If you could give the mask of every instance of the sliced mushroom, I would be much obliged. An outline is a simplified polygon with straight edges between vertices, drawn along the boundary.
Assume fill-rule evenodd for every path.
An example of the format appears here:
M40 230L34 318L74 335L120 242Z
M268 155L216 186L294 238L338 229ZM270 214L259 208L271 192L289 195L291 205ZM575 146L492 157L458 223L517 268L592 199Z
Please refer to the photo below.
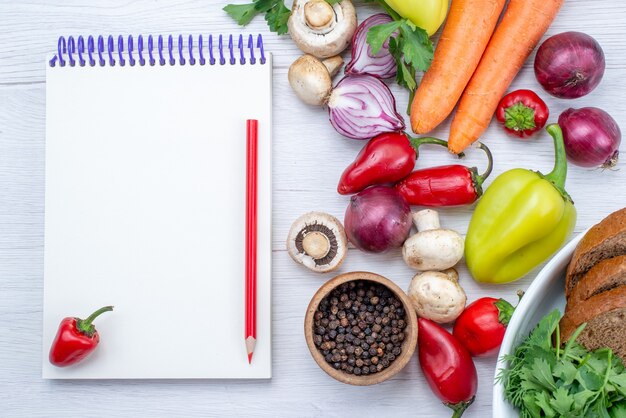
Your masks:
M414 276L409 286L408 295L412 302L418 316L429 319L442 324L452 322L463 312L466 302L466 295L464 291L458 283L458 272L454 269L449 269L442 272L428 271Z
M343 64L343 59L339 56L328 58L321 61L310 54L305 54L297 59L290 67L288 73L289 82L296 95L304 102L308 104L320 106L326 103L332 89L332 78L339 70Z
M428 209L413 213L413 220L419 232L405 240L403 247L403 257L407 265L412 268L422 271L433 270L444 270L454 266L459 262L463 255L464 247L464 240L462 236L455 231L447 229L440 229L438 213L433 210Z
M344 50L350 43L357 26L356 10L350 0L344 0L331 6L326 0L294 0L291 14L288 21L289 32L294 42L302 51L320 58L327 58L338 54Z
M301 216L292 224L287 241L287 250L293 260L316 272L322 273L331 271L337 268L343 261L347 252L347 240L344 229L339 220L331 215L321 212L310 212Z

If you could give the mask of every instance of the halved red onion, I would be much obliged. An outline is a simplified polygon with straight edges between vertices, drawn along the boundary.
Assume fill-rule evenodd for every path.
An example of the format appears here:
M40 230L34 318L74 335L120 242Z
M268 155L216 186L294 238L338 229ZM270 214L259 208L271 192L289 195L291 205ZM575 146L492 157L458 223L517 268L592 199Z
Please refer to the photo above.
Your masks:
M367 34L370 28L377 25L388 23L394 21L388 14L380 13L372 16L363 21L358 27L353 36L352 41L352 57L345 70L345 74L368 74L380 78L390 78L396 75L397 68L396 63L388 48L389 39L384 42L383 46L377 54L372 54L370 45L367 42Z
M343 135L355 139L368 139L385 132L401 131L405 129L405 123L402 117L396 110L395 99L388 87L378 78L368 75L351 75L345 77L336 85L331 94L328 102L330 122L337 131Z

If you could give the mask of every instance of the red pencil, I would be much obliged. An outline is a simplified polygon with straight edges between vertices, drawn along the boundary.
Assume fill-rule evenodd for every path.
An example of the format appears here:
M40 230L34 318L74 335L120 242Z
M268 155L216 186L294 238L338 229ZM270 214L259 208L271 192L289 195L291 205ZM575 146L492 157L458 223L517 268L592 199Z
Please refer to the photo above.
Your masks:
M258 122L257 120L247 120L247 145L246 149L247 159L246 190L246 236L245 243L246 247L245 278L245 341L248 358L250 364L256 343L256 302L257 268L257 192Z

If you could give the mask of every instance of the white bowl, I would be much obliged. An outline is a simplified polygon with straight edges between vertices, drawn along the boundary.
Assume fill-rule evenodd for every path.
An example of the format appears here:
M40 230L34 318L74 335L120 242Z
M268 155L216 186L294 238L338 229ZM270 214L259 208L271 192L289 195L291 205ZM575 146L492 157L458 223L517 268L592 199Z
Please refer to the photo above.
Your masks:
M585 234L581 233L560 250L546 265L538 274L527 290L515 311L510 321L499 352L495 375L498 376L499 370L508 366L507 362L502 360L503 356L512 353L515 349L529 334L541 319L557 307L562 313L565 306L564 284L565 271L569 262L578 243ZM519 411L510 404L504 397L504 389L502 383L497 383L494 387L492 405L493 417L504 418L515 418L519 417Z

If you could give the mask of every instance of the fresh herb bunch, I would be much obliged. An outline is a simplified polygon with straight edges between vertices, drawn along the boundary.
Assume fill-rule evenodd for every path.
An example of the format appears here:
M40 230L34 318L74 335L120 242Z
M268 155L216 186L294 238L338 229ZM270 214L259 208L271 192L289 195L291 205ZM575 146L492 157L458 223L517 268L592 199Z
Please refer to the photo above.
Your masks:
M412 101L417 86L416 77L417 71L426 71L430 66L433 59L434 51L433 45L426 31L416 26L410 21L401 17L382 0L375 0L395 21L371 27L367 35L367 42L370 46L373 54L378 53L388 39L389 50L395 60L397 67L396 82L410 91L409 107Z
M511 354L503 358L510 363L508 369L500 369L497 381L504 384L506 398L520 410L520 418L549 417L602 417L611 418L626 417L626 372L620 359L608 348L589 352L575 341L584 328L585 324L578 328L562 349L559 331L560 312L555 310L541 320L529 337ZM556 332L555 344L552 337Z

